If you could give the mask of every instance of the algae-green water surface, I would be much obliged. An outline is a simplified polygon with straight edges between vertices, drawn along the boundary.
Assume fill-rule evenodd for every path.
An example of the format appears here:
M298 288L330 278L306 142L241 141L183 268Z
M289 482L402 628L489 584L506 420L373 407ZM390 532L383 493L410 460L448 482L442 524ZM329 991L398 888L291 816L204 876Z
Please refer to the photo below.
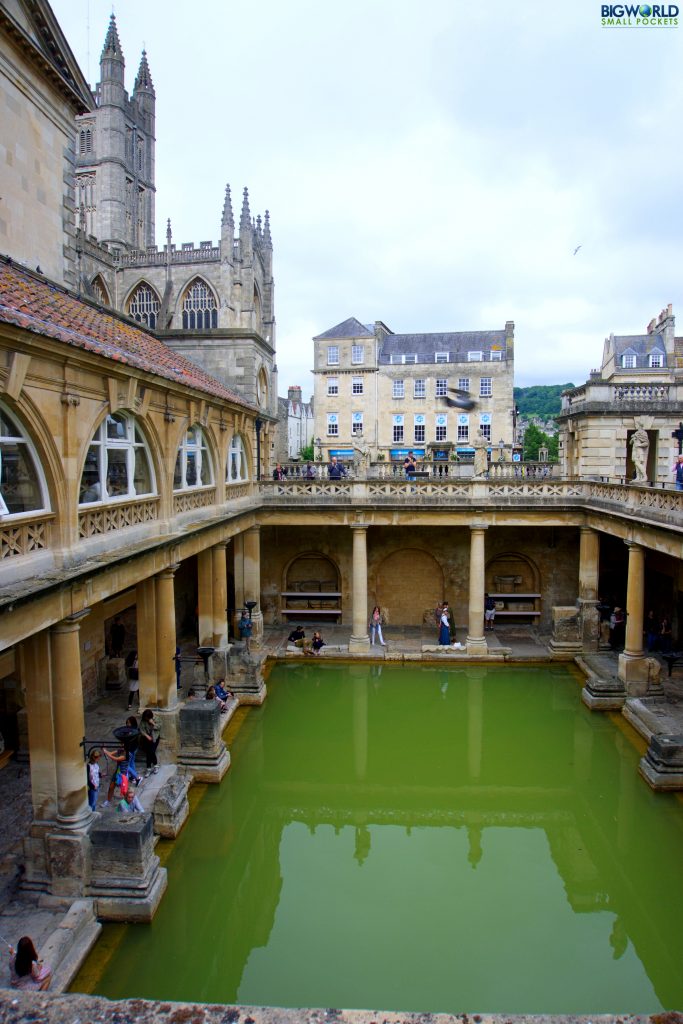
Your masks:
M645 1012L683 1007L683 931L680 912L683 887L683 811L676 796L652 793L636 772L641 750L615 717L589 712L581 703L578 677L566 667L438 667L316 663L276 665L270 677L267 703L248 712L232 743L232 767L220 786L203 787L203 796L168 858L169 888L151 925L110 926L74 986L115 998L127 996L243 1004L462 1012L553 1013Z

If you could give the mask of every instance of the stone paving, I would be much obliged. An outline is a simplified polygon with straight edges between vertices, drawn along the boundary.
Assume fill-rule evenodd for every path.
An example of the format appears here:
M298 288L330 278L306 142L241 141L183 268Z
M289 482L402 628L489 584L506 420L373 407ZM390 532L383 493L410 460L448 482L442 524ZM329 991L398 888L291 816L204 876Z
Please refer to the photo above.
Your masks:
M0 941L14 944L22 934L30 934L39 950L61 922L70 902L24 892L21 888L22 866L22 841L32 822L29 767L11 760L0 773ZM422 627L385 627L386 647L371 647L367 657L374 660L445 658L456 663L470 660L464 652L450 649L445 653L423 654L423 648L435 644L436 628L426 625ZM505 650L509 661L543 662L553 660L547 645L549 637L539 636L533 627L504 625L485 635L492 654ZM112 730L125 722L127 715L127 692L106 693L85 711L87 740L117 745ZM661 731L673 730L683 736L683 665L678 665L669 679L665 665L662 672L663 695L650 703L651 724L657 729L657 713L661 716ZM141 782L138 792L144 808L151 811L158 790L174 770L161 740L158 752L160 771ZM322 658L348 657L349 626L328 626L322 632L328 646L322 650ZM280 658L302 656L287 651L287 627L266 627L263 647L271 657ZM192 643L183 645L183 667L179 697L185 698L199 671ZM604 672L616 674L617 655L610 652L594 656ZM8 984L7 956L0 959L0 986ZM108 784L104 778L100 805ZM114 813L113 809L99 807L101 813ZM458 638L464 641L464 630L458 630ZM305 626L308 636L313 628Z

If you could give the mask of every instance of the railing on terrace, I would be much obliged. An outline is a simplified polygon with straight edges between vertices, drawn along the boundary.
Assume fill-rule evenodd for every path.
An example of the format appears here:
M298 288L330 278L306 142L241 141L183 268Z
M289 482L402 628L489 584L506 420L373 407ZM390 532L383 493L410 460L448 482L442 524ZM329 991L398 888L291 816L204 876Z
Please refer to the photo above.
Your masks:
M149 249L123 253L114 257L114 265L125 266L131 265L140 266L150 266L165 265L167 261L167 253L165 249L159 250ZM220 259L220 248L216 246L209 246L190 249L172 249L170 256L170 263L184 263L216 261Z
M49 548L50 544L50 526L55 517L52 513L42 513L35 516L22 518L13 522L4 522L0 524L0 561L9 558L29 554Z
M596 382L595 386L591 382L562 396L562 413L566 414L580 411L587 407L609 405L625 407L666 404L675 400L674 389L666 383L625 381L618 383Z
M558 463L542 462L502 462L494 459L488 465L486 479L545 479L559 475ZM465 456L456 461L428 460L419 463L415 480L469 480L473 478L473 458ZM369 466L347 462L343 463L344 475L343 480L406 480L402 462L372 462ZM310 463L291 462L282 465L286 480L329 480L328 463Z

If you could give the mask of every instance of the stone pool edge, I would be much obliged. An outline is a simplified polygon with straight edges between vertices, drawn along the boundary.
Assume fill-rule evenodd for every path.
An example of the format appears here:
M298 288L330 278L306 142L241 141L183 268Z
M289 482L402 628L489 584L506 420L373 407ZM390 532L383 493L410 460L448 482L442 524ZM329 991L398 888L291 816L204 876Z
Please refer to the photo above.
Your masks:
M114 1002L98 996L78 994L56 994L0 989L0 1022L6 1024L70 1024L96 1021L100 1024L120 1024L133 1021L137 1024L238 1024L359 1024L622 1024L683 1024L683 1013L669 1011L652 1014L540 1015L476 1014L426 1014L377 1011L322 1009L290 1009L127 999Z

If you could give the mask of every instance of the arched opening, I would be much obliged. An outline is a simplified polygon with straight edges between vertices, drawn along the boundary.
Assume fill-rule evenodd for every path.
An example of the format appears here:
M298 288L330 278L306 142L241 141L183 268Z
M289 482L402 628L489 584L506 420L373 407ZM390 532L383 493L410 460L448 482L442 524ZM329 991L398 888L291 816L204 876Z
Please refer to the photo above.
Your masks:
M245 444L243 439L240 434L235 434L231 439L228 451L226 470L226 482L229 484L241 482L248 480L248 467Z
M91 283L90 290L96 301L102 305L110 305L110 301L109 294L102 276L98 274Z
M201 330L217 328L217 302L214 293L204 281L199 278L195 278L184 292L182 303L182 326L184 330Z
M485 590L496 600L496 621L511 619L513 623L525 622L536 626L540 618L541 576L537 565L527 556L514 552L504 552L497 555L488 562L485 573Z
M143 434L132 416L116 412L106 417L95 432L88 449L81 477L79 493L79 504L83 505L155 494L155 482L151 457Z
M49 506L45 477L36 452L28 436L21 427L18 420L0 405L0 514L5 516L46 510Z
M341 576L338 566L328 557L319 553L311 552L297 556L284 571L281 614L284 621L291 622L300 617L305 621L337 622L342 614L341 589Z
M174 491L181 491L210 486L213 482L213 468L203 429L196 424L189 428L179 445L174 472L173 487Z

